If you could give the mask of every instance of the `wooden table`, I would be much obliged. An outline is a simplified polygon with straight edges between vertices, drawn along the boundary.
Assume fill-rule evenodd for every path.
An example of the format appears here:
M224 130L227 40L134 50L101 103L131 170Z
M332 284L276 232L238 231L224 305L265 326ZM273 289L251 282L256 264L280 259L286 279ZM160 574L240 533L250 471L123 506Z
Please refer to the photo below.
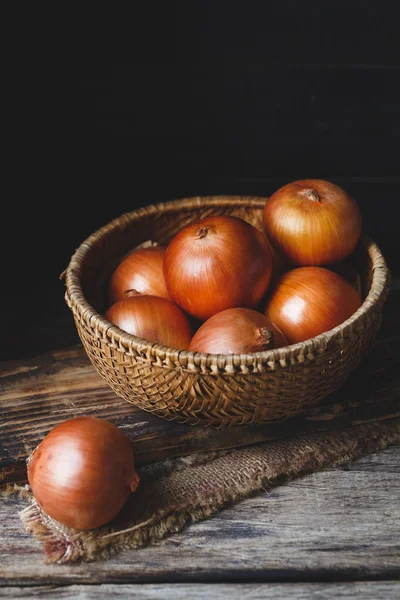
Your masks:
M0 502L0 597L13 598L37 597L62 598L113 598L134 593L136 598L286 598L399 598L400 591L400 446L395 446L382 452L365 457L350 465L302 477L267 492L260 493L226 509L213 518L195 524L153 546L133 551L126 551L106 562L71 565L45 565L41 545L23 530L18 513L26 504L12 496Z
M12 498L5 501L0 511L0 585L0 597L15 598L43 596L58 598L109 598L133 592L136 598L172 597L177 598L210 598L217 597L244 598L308 598L318 592L325 598L394 598L399 595L400 559L400 447L394 447L380 453L363 458L345 469L333 469L305 477L245 500L206 521L197 523L154 546L135 551L127 551L106 562L77 565L44 565L41 547L32 537L23 531L17 512L25 504Z

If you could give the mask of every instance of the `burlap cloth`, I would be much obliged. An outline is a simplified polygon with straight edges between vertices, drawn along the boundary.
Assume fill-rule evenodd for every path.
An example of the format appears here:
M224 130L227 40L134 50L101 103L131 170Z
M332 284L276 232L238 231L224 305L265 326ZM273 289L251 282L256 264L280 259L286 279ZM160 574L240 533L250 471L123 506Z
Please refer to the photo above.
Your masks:
M351 461L363 455L375 452L400 441L400 417L351 427L332 432L322 432L300 435L293 438L262 443L235 450L198 454L147 465L140 470L141 484L116 519L107 526L87 532L79 531L64 527L48 517L35 502L28 487L11 486L7 493L18 493L31 504L19 514L25 529L42 542L47 563L64 563L106 559L121 550L139 548L179 531L191 523L208 518L230 504L304 474Z

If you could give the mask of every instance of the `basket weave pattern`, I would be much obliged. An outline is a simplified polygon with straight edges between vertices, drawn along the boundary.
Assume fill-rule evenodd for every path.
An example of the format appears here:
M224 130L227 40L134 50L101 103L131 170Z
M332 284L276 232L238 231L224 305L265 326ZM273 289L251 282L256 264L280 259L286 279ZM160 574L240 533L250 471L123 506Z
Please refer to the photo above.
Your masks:
M66 273L66 300L72 311L79 336L91 362L117 395L145 410L164 418L195 424L221 426L268 422L287 418L315 405L328 394L342 385L367 351L380 325L382 309L388 292L390 276L386 263L378 247L365 235L361 243L365 256L365 272L363 279L366 298L358 311L344 323L332 330L304 342L278 349L240 355L215 355L190 352L161 346L128 334L108 322L102 315L106 307L104 293L108 278L120 259L134 247L148 240L165 244L185 225L211 214L237 215L261 229L262 211L266 199L257 197L222 196L184 199L150 206L122 215L92 235L80 246L72 257Z

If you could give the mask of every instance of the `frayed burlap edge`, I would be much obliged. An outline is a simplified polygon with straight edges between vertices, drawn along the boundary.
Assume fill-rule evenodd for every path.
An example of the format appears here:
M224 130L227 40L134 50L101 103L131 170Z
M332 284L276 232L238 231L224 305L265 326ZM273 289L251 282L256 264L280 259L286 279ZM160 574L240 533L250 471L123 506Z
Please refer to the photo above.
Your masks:
M158 541L164 537L180 531L191 523L211 517L224 507L247 497L263 489L267 489L304 474L343 464L400 442L400 418L393 421L365 424L330 433L317 433L302 435L295 438L264 443L237 450L217 452L171 460L141 469L141 488L133 494L119 517L108 526L87 532L77 531L63 526L48 517L34 501L28 487L10 486L6 493L18 493L23 499L29 499L32 503L19 514L25 529L42 542L46 557L45 562L62 564L70 562L104 560L123 550L139 548Z

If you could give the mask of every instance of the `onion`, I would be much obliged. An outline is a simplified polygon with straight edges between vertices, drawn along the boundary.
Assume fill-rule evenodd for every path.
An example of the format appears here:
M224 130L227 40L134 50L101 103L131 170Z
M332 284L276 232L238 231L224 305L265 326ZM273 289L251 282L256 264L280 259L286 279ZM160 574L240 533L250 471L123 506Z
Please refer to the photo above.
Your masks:
M228 354L258 352L287 345L287 341L284 335L271 321L268 317L252 309L240 308L231 308L215 314L202 324L193 337L189 346L189 351L220 354Z
M236 217L226 216L210 216L183 228L172 240L167 248L164 259L164 275L170 297L189 314L203 320L225 309L236 307L254 308L262 298L270 282L272 267L272 259L270 246L264 235L249 223Z
M318 335L339 325L351 316L361 305L360 296L351 284L338 274L322 267L299 267L288 272L281 277L271 291L266 307L265 312L271 319L284 333L289 343L297 343Z
M163 272L163 262L166 246L154 246L136 250L124 258L116 268L111 277L108 290L110 305L125 298L127 290L135 289L141 294L158 296L169 299L169 295L165 284Z
M133 297L129 297L114 304L106 311L105 318L118 327L128 333L155 343L179 349L187 349L192 336L192 328L188 318L180 308L167 299L148 295L138 295Z
M340 187L328 181L311 179L292 182L280 188L266 202L263 214L264 231L274 246L296 265L327 265L345 258L353 251L360 237L362 226L361 214L357 203Z
M34 496L37 502L50 517L67 526L83 530L95 528L107 523L119 513L131 492L135 491L139 483L139 477L135 470L133 450L127 438L114 424L102 419L91 417L80 417L67 420L53 428L34 451L28 463L28 479Z

